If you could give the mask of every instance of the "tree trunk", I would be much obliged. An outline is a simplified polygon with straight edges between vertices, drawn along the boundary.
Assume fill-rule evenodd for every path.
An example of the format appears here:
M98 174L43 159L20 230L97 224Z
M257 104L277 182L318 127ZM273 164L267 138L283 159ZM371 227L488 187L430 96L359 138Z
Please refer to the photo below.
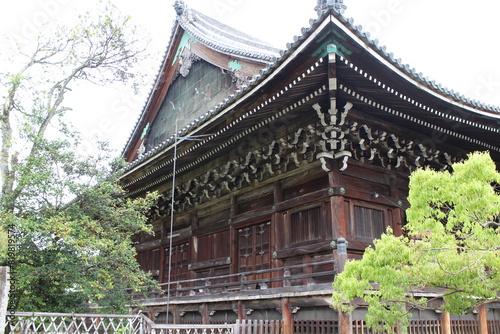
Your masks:
M339 325L339 333L342 334L352 334L352 324L351 315L343 312L339 309L338 311Z
M478 313L479 329L479 333L482 334L488 334L487 315L487 310L485 305L483 304L478 307Z
M450 313L448 312L443 312L442 316L441 317L441 322L442 334L452 334L451 329L451 324Z

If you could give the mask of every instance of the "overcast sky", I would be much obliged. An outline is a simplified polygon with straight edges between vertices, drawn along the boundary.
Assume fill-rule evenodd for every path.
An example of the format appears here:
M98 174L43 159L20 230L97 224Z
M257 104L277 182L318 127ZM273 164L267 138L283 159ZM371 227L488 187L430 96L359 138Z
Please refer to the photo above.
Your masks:
M360 25L398 58L431 79L472 98L500 106L500 48L498 35L500 31L500 3L492 0L382 0L343 0L347 8L345 16L353 18L356 25ZM281 48L285 48L302 27L309 26L309 19L317 17L314 8L317 0L185 0L188 6L196 9L213 18ZM74 116L91 147L95 136L110 140L113 147L120 151L125 143L141 110L150 87L145 87L139 96L133 96L129 91L97 88L85 91L85 95L72 97L78 106L74 108ZM94 8L97 0L20 0L16 2L2 0L0 7L0 30L3 36L15 36L23 41L34 37L44 21L68 21L74 13ZM169 38L174 18L173 0L113 0L114 4L125 14L130 14L134 23L142 27L151 35L150 59L142 65L145 71L155 74Z

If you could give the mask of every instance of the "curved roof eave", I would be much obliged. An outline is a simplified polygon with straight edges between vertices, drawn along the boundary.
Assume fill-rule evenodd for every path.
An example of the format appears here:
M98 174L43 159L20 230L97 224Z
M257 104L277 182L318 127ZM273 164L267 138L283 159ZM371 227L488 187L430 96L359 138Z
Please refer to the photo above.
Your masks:
M251 96L293 59L331 22L333 23L377 60L392 72L424 92L441 100L479 115L496 119L500 119L500 107L488 107L479 102L467 99L424 78L421 74L416 72L407 65L403 65L400 60L396 60L392 54L386 52L385 46L378 46L377 41L370 39L368 33L362 31L361 26L354 26L351 19L346 18L340 13L332 9L327 12L317 19L311 20L309 28L302 28L302 36L295 36L294 42L287 45L287 50L281 51L279 56L266 69L261 71L261 75L256 78L251 84L238 91L193 122L185 128L179 131L178 136L186 136L201 129L210 122L221 117ZM130 174L140 166L146 164L173 147L174 134L169 139L149 152L144 157L133 162L125 170L126 174ZM474 103L482 106L474 105Z
M244 57L248 57L254 60L259 60L267 62L274 62L279 55L280 49L274 47L268 44L221 23L193 9L186 9L184 13L178 16L177 20L184 30L207 46L222 53Z
M259 75L247 86L239 90L219 104L186 127L178 132L177 137L187 137L206 126L211 122L219 119L239 105L245 102L255 94L257 94L264 85L271 80L285 67L296 58L296 56L312 42L323 28L330 22L326 20L318 24L319 29L305 36L305 40L284 56L280 58L266 69L261 71L261 75ZM142 166L156 159L174 146L174 142L175 136L173 135L154 149L146 153L144 157L131 163L127 166L123 177L133 172ZM204 121L197 121L202 118Z
M377 40L370 39L370 34L363 31L361 26L353 26L353 19L347 18L337 11L331 10L329 12L334 24L381 63L386 67L399 76L425 92L446 102L474 113L484 116L500 119L500 106L496 106L486 105L482 102L470 99L461 94L442 86L434 81L428 79L407 64L403 64L401 60L394 57L393 53L386 52L386 46L379 46Z
M127 141L124 146L122 150L121 156L125 155L127 148L129 148L134 137L139 130L139 125L144 117L148 108L151 103L155 89L161 82L162 73L167 63L167 59L171 49L174 38L180 27L180 26L175 20L171 30L170 37L164 52L159 66L155 78L150 86L149 92L144 102L140 113L135 123L133 128L128 137Z
M149 91L148 96L143 105L142 110L136 121L132 130L122 151L123 156L129 147L138 130L138 126L143 118L151 102L154 91L161 81L161 74L166 65L167 58L170 52L175 35L181 29L187 32L208 47L224 54L237 56L244 59L258 61L268 65L274 63L279 56L281 50L225 25L221 24L193 9L185 9L184 13L176 16L175 22L172 28L171 35L163 56L161 64L158 69L156 77ZM214 36L226 36L223 43ZM194 22L198 23L196 26Z

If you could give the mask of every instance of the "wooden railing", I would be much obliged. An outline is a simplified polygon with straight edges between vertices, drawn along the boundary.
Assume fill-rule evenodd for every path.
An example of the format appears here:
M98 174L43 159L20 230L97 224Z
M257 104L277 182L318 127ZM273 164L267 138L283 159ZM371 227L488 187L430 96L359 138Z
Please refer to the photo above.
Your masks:
M201 295L207 295L260 289L263 290L275 287L280 287L285 288L294 286L313 285L317 283L320 278L323 281L333 282L337 270L312 271L313 267L330 265L335 268L336 260L327 260L318 262L286 266L284 267L253 271L203 278L192 279L160 284L163 292L151 292L146 298L158 298L166 296L168 291L171 297L179 297ZM302 273L298 274L292 274L292 272L302 269ZM261 277L257 279L252 277Z
M441 334L443 332L440 320L410 320L408 330L408 334ZM454 334L479 334L479 322L476 320L451 320L451 332ZM364 320L355 320L353 323L353 334L377 334L379 333L367 327ZM488 333L492 334L495 333L500 333L500 321L496 320L488 320Z
M234 323L230 324L212 324L208 325L200 324L156 324L147 319L147 327L145 333L150 334L282 334L282 321L276 320L238 320Z
M293 333L296 334L334 334L339 333L339 325L337 320L295 320L293 327Z

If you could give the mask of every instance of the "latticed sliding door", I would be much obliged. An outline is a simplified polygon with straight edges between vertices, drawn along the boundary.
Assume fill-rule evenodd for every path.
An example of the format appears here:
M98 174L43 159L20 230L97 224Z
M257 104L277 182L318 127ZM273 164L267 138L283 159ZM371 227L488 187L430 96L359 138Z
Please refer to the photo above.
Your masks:
M312 241L321 240L326 234L326 228L320 206L292 213L290 217L291 239L291 244L294 245Z
M172 246L172 252L170 255L170 248L164 248L164 269L163 282L168 282L169 266L169 262L171 263L170 274L170 280L171 282L184 280L188 279L188 271L189 249L189 243L184 243Z
M383 210L376 208L367 207L358 205L354 205L354 234L357 239L366 240L370 242L376 238L380 238L381 234L384 233L386 226L385 218L386 214Z
M238 244L239 248L238 259L238 272L250 272L268 269L270 268L270 223L269 221L238 229ZM248 280L258 279L262 279L270 277L269 273L265 274L252 274L248 276Z
M146 251L138 253L136 258L142 270L146 272L150 272L155 279L158 279L159 274L160 260L160 249L154 249L152 250Z

